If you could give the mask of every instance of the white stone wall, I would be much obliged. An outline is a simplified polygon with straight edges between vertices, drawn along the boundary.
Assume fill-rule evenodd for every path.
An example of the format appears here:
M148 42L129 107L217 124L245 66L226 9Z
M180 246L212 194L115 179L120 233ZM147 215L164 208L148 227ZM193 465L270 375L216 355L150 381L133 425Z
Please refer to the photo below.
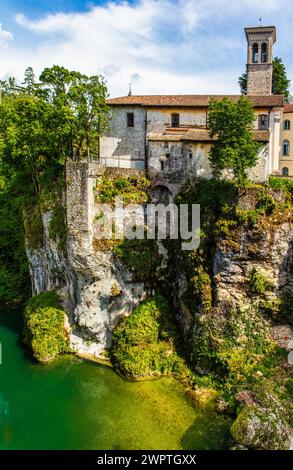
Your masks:
M171 176L175 178L183 184L189 177L197 177L210 178L212 175L209 159L209 153L212 144L207 142L169 142L167 147L163 141L153 141L148 143L148 167L150 175L154 177L159 176L162 178ZM265 144L260 149L258 155L258 162L256 166L248 170L247 174L254 182L266 182L269 174L269 144ZM229 178L229 172L223 173ZM163 170L160 163L163 162ZM165 156L169 154L169 158Z
M110 122L109 130L104 135L101 139L100 146L100 163L110 167L133 168L143 169L145 164L145 131L146 111L139 107L117 107L112 107L112 116ZM134 127L127 127L127 113L134 113Z
M181 176L183 182L186 176L191 175L199 177L210 177L211 173L208 156L211 145L210 143L202 142L173 142L151 141L148 144L148 168L151 175L163 174L170 175ZM163 162L164 167L162 171L161 167L161 162ZM168 157L165 155L171 155Z
M147 132L154 132L156 133L163 132L166 128L171 126L171 115L176 113L180 115L180 126L206 126L206 108L196 108L190 109L178 108L152 108L147 110Z

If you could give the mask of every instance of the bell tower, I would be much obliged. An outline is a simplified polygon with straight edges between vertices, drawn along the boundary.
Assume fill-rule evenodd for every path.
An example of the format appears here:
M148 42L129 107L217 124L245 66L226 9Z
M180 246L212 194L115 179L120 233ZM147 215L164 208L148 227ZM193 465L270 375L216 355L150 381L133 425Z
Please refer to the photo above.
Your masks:
M258 27L253 27L245 28L246 37L248 46L247 51L247 95L268 95L272 94L272 58L273 60L272 52L273 46L276 41L276 28L272 26L267 27L262 26Z

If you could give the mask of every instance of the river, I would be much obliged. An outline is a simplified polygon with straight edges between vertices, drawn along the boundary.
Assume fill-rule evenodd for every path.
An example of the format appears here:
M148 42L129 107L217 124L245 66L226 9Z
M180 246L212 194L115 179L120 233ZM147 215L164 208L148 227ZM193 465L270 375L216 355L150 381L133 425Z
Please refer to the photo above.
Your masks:
M205 410L197 410L186 396L181 385L173 379L169 378L146 382L130 383L118 376L112 369L82 360L70 355L62 357L50 365L45 366L34 363L21 344L21 312L0 312L0 331L1 353L0 378L0 449L123 449L141 449L145 450L158 449L222 449L227 445L227 425L219 415Z

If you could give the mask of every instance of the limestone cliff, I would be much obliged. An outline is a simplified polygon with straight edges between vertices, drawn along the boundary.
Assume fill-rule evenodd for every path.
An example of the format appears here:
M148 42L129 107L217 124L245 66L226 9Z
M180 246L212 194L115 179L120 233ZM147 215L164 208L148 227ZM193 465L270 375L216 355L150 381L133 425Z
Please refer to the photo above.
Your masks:
M47 211L42 214L43 238L41 246L31 248L28 242L26 248L31 274L33 295L51 289L56 290L63 300L64 306L69 318L70 328L70 346L73 352L91 357L104 357L105 350L111 346L111 331L121 317L127 315L144 299L146 292L143 282L136 282L133 273L122 264L114 255L113 250L107 248L106 244L98 243L95 237L94 221L98 210L95 202L94 189L97 179L101 178L106 169L96 164L81 163L77 164L72 163L67 166L67 188L66 192L67 220L67 239L66 250L60 250L58 243L50 238L50 222L52 218L52 211ZM122 171L123 175L138 174L130 170Z
M288 351L292 349L293 331L293 237L292 202L290 193L257 185L239 190L233 189L225 182L215 185L200 184L198 188L188 187L183 192L181 201L191 199L201 202L202 222L202 243L197 253L177 255L177 288L174 297L176 301L179 321L188 345L188 356L193 368L202 376L218 377L227 408L238 410L238 416L231 430L233 436L239 444L256 449L288 449L293 443L292 416L290 412L290 395L293 367L288 361Z
M136 197L144 193L136 187L138 178L144 178L144 173L136 170L107 169L96 164L70 163L67 167L66 207L67 211L67 247L61 251L58 240L53 240L50 234L52 211L48 210L42 213L43 240L41 245L33 248L27 243L27 250L34 294L51 289L58 290L69 318L70 347L73 352L91 358L103 358L111 345L112 331L121 319L127 316L154 290L162 293L171 301L181 332L188 364L196 373L218 384L224 405L218 406L238 414L232 433L237 443L251 448L288 448L291 441L292 419L285 411L292 365L288 364L282 350L289 349L293 339L293 240L292 201L290 192L271 188L263 185L251 185L240 190L230 181L189 181L184 185L177 178L164 181L152 179L148 192L153 201L167 203L175 197L176 203L201 203L201 247L194 252L182 252L178 241L168 240L148 247L143 241L117 248L115 241L97 239L95 221L102 216L97 201L102 193L109 200L109 194L115 194L116 188L110 181L119 181L119 188L131 183ZM272 436L268 432L260 433L260 429L269 429L272 422L276 428ZM272 388L275 383L281 393ZM264 387L270 396L264 396ZM253 433L258 439L249 439Z

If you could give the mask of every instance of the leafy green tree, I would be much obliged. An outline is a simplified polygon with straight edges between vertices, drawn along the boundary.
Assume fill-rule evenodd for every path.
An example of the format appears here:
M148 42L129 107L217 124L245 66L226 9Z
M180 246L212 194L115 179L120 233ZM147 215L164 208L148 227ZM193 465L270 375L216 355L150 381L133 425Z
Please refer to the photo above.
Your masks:
M283 63L281 58L275 57L273 60L273 65L272 88L272 94L283 94L287 103L289 98L290 92L290 81L287 77L286 69ZM241 94L247 94L247 71L240 76L238 81L240 88Z
M247 72L243 72L245 73L242 73L238 80L239 88L240 86L240 91L242 95L246 95L247 93Z
M253 140L252 130L255 117L254 115L252 101L241 96L238 102L234 102L226 97L221 100L211 100L209 110L209 116L208 120L210 137L217 137L210 151L209 156L214 176L218 178L223 170L232 170L235 178L239 183L243 182L246 178L246 171L249 167L253 167L257 162L257 152L260 145Z
M37 81L32 68L26 70L23 83L20 84L13 78L0 82L1 97L0 102L0 201L2 205L0 211L0 263L0 300L11 301L22 296L17 294L22 290L27 274L27 266L25 260L23 221L23 213L32 214L31 209L41 206L45 192L52 194L51 188L63 187L65 179L65 163L69 159L95 158L99 148L99 138L107 124L108 110L106 103L107 91L103 78L99 76L89 76L57 66L45 69ZM8 252L8 246L14 253Z
M277 57L276 56L273 60L273 70L272 89L272 93L275 94L283 94L285 98L286 102L288 102L288 100L290 93L290 81L287 77L286 69L284 64L283 63L281 58Z
M42 181L44 186L47 179L54 178L63 171L65 160L95 157L98 151L99 138L107 124L107 108L106 104L107 90L102 78L98 76L88 76L57 66L44 69L37 83L32 69L28 68L25 73L25 78L21 87L13 79L2 83L3 95L0 107L0 159L3 169L12 168L28 177L27 190L33 185L35 195L40 196Z
M62 149L68 154L70 158L78 159L98 155L99 137L106 127L108 118L108 109L106 105L107 89L102 77L97 75L89 77L78 72L68 70L59 66L54 66L51 68L46 68L42 73L40 77L40 81L42 85L41 92L48 102L53 103L56 114L56 120L61 122L67 126L68 135L67 140L62 142Z

